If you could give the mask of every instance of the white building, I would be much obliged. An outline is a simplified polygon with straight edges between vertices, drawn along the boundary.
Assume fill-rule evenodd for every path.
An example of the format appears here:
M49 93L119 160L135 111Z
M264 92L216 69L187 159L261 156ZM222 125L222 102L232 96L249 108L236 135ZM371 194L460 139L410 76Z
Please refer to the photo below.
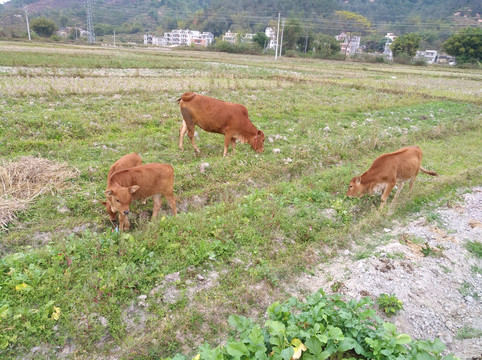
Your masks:
M341 42L340 47L341 49L340 52L348 56L352 56L354 55L359 51L361 38L360 36L349 36L345 33L341 33L340 35L335 36L336 40Z
M391 39L389 40L392 42L398 37L393 33L387 33L385 36L385 38Z
M271 49L275 49L276 47L276 33L275 29L271 28L272 27L267 27L265 30L265 35L268 37L269 41L267 45L267 48Z
M247 33L241 36L241 42L253 42L253 38L256 34L251 33Z
M233 44L237 42L238 34L239 33L234 33L229 30L222 36L222 40Z
M144 45L151 45L162 46L166 46L166 43L164 38L162 37L156 37L149 34L145 35L144 36Z
M170 32L166 32L162 38L149 35L144 35L144 44L146 45L150 44L160 46L179 46L183 45L188 46L192 45L199 46L208 46L212 44L214 40L214 35L209 32L204 32L189 30L177 29Z
M437 62L437 60L438 52L434 50L427 50L423 51L417 51L415 57L415 59L424 59L428 64L432 64L436 62Z

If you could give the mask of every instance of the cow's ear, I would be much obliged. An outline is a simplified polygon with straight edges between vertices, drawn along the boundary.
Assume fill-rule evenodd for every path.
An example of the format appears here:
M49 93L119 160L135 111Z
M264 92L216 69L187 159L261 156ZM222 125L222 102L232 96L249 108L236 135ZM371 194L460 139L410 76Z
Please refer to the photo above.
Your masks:
M104 207L107 203L106 201L101 201L101 203Z
M112 196L113 194L112 190L105 190L105 195L108 196Z
M264 133L260 130L258 130L257 134L260 135L262 135Z
M131 194L136 192L140 187L138 185L134 185L130 187L129 188L129 193L131 193Z
M356 183L359 184L361 183L361 178L362 177L358 176L355 178Z

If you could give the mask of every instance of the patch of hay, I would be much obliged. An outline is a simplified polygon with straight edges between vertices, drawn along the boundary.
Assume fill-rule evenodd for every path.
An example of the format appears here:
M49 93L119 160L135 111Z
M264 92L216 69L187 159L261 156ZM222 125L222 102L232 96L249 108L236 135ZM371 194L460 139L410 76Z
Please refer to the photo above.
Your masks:
M17 212L24 210L38 195L48 192L65 189L67 185L65 181L78 176L79 171L65 163L58 163L45 159L26 156L17 161L8 163L2 160L0 163L0 229L6 230L7 224L15 219Z

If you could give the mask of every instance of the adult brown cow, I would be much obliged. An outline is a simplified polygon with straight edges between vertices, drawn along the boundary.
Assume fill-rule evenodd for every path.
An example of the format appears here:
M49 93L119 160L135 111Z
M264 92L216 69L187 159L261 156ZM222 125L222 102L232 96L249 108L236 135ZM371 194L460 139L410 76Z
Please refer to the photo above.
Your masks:
M146 199L152 196L154 202L152 218L156 218L159 212L161 205L161 194L165 197L175 217L177 213L175 198L173 193L174 175L174 171L171 165L165 164L152 163L114 172L109 178L107 188L105 192L106 196L111 198L112 210L119 212L123 216L129 215L129 207L132 201L136 199ZM123 223L120 220L119 230L123 232L124 228Z
M265 137L263 132L255 127L249 119L246 107L240 104L230 103L194 93L184 93L178 100L183 118L183 122L180 130L179 147L183 151L183 139L186 131L196 152L200 152L194 140L194 133L196 125L206 131L225 135L223 156L227 156L228 147L231 142L234 154L235 152L235 143L237 139L243 143L249 143L256 152L261 153L264 151L264 143Z
M398 186L393 202L397 198L404 185L405 181L410 180L410 191L412 189L415 179L420 169L424 173L434 176L438 176L435 172L427 171L421 167L422 157L422 150L417 146L411 146L402 148L392 153L384 154L378 157L367 171L360 176L355 177L350 181L349 188L346 195L350 197L361 196L367 193L372 194L382 191L380 209L382 209L391 191L396 184Z
M123 156L114 163L109 170L107 177L107 180L116 171L130 168L142 165L142 160L140 156L136 153L132 153ZM102 201L102 203L105 207L105 209L109 216L110 220L114 226L116 226L117 218L118 213L112 209L112 206L110 197L107 197L107 201ZM128 223L121 225L124 227L129 228L128 217L119 214L120 221Z

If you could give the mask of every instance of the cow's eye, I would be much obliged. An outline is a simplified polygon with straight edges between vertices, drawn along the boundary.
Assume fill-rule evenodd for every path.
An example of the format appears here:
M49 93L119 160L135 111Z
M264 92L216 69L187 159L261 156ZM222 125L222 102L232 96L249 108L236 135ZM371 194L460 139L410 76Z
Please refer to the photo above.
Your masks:
M116 199L116 202L119 203L120 201Z

